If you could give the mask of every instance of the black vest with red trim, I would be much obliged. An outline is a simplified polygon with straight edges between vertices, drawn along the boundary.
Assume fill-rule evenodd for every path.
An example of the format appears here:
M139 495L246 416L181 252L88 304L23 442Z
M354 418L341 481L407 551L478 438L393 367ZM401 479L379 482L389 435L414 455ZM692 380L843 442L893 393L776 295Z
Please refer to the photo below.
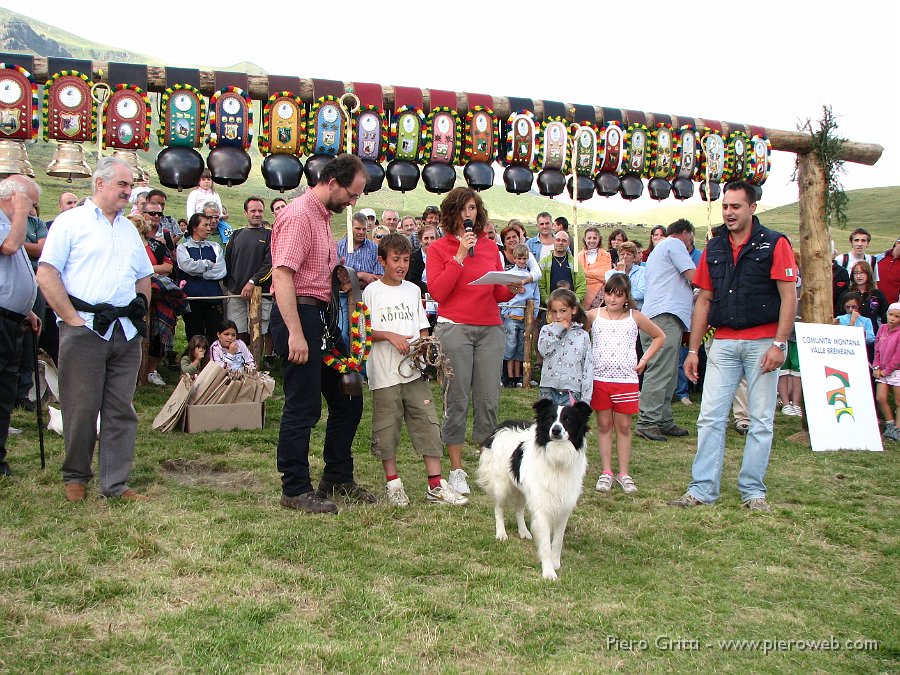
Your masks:
M726 326L738 330L778 322L781 300L775 280L771 279L772 258L777 241L784 236L761 225L754 215L749 240L741 249L735 264L726 225L722 225L715 230L715 235L709 242L705 250L708 269L713 288L713 299L708 321L712 327Z

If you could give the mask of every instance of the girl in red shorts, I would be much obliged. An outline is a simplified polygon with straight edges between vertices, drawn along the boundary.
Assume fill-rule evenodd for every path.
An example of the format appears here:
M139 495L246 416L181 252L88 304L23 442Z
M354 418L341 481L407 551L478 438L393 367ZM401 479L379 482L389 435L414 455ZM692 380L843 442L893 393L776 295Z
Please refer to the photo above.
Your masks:
M639 411L639 377L648 362L662 346L665 339L663 331L646 316L634 309L629 277L625 274L614 274L607 281L603 290L605 306L589 311L585 327L589 329L592 343L593 387L591 406L596 412L599 451L602 465L602 472L596 484L596 491L608 493L613 484L612 459L613 427L616 431L619 472L614 481L627 493L636 493L637 489L629 473L632 434L631 430L632 416ZM638 362L635 343L640 329L652 338L652 344Z

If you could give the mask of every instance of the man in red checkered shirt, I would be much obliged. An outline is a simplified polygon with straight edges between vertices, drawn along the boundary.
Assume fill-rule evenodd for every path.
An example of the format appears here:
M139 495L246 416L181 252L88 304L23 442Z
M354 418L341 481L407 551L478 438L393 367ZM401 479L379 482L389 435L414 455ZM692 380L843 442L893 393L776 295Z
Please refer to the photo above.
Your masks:
M282 476L283 493L280 502L282 506L312 513L337 512L337 507L331 497L337 494L359 501L374 502L376 497L354 481L351 447L363 408L362 396L352 397L341 393L339 373L323 364L323 339L326 309L331 297L332 273L338 262L336 247L331 228L331 216L356 203L366 186L367 172L356 155L343 154L324 167L316 184L280 211L274 224L271 242L274 292L276 304L271 317L270 330L276 352L282 359L285 398L277 451L277 464ZM324 471L317 491L312 488L309 465L309 448L311 431L321 418L321 396L326 399L329 410L323 449Z

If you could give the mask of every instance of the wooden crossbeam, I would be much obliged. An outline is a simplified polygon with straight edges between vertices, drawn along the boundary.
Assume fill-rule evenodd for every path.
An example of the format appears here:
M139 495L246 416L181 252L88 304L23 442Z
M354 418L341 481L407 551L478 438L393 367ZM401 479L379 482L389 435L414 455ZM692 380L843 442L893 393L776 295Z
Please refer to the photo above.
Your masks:
M773 149L802 155L810 152L814 147L813 136L805 133L764 127ZM884 152L880 144L845 141L839 159L853 163L874 165ZM630 117L645 117L651 129L657 122L663 121L676 127L680 126L675 116L622 109L621 113L625 126L631 122ZM248 94L251 98L263 101L267 100L269 95L268 75L248 75ZM165 66L147 66L149 91L160 93L166 89ZM210 95L216 91L216 70L200 70L200 91L205 95ZM33 75L38 83L43 85L52 73L48 72L48 57L34 57L34 70ZM314 94L313 79L300 78L300 90L295 92L305 103L312 103ZM502 119L511 113L508 96L492 96L494 112ZM107 62L93 61L91 74L98 81L107 81L109 66ZM384 107L390 111L394 106L394 86L383 85ZM462 116L468 112L468 102L465 92L457 94L457 110ZM749 125L723 123L721 127L726 134L737 129L749 133ZM593 106L596 124L604 124L603 106ZM533 111L538 119L543 119L543 102L535 99ZM707 126L703 117L692 118L697 129ZM426 111L430 105L430 91L422 89ZM352 91L352 84L344 83L345 91ZM573 104L566 103L566 110L573 109Z

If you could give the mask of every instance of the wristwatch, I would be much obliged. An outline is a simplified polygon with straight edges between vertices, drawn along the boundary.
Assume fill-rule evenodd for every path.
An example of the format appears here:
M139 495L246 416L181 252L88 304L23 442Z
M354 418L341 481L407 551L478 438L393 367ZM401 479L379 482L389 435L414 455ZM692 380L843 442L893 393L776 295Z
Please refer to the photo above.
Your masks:
M781 351L783 352L786 351L787 347L787 343L786 342L778 341L773 341L773 345Z

